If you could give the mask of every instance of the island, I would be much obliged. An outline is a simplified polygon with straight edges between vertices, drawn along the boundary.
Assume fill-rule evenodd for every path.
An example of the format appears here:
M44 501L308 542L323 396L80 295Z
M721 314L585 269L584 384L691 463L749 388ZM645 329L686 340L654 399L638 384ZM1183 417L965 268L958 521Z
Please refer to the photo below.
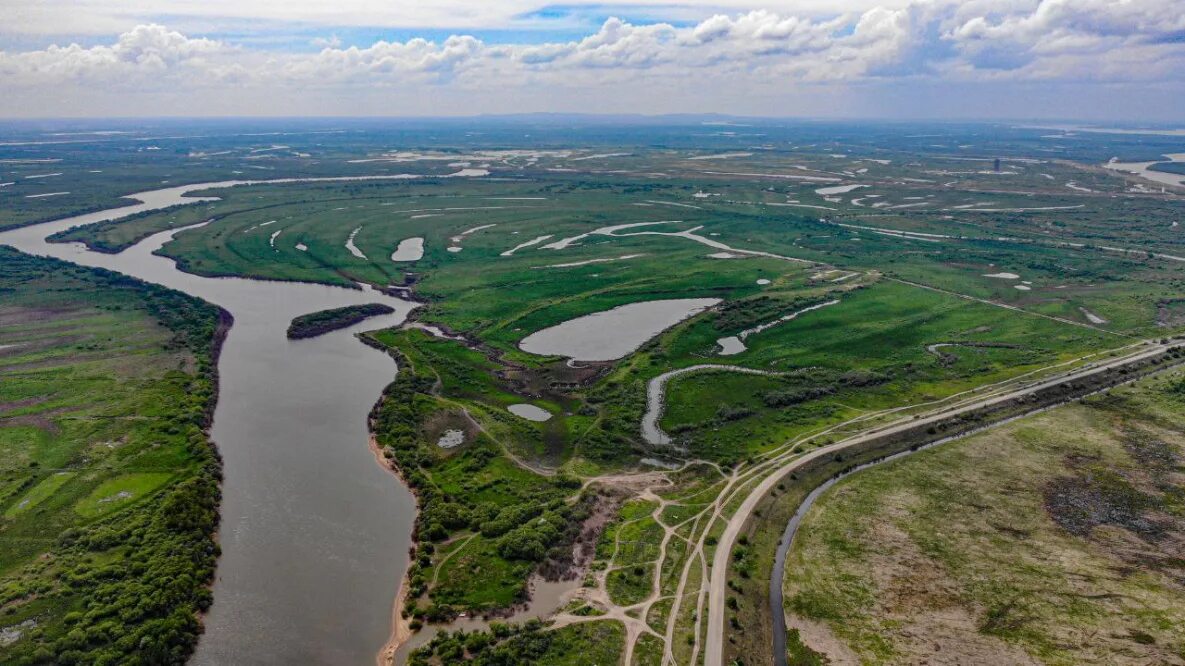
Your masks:
M388 305L377 304L370 304L349 306L321 311L300 316L293 319L287 331L287 337L292 340L312 338L337 330L351 326L374 316L393 314L395 310Z

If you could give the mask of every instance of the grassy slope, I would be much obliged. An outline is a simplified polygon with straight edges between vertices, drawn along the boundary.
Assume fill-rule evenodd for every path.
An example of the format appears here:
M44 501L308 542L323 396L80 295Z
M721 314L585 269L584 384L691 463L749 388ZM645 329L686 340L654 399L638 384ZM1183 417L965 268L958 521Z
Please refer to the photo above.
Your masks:
M188 297L110 274L0 250L0 344L16 345L0 353L0 564L0 625L20 628L20 639L0 648L0 659L6 663L41 662L53 654L59 663L180 663L190 651L200 630L195 613L207 606L215 556L219 463L204 431L215 396L214 344L219 315L215 308Z
M853 476L830 491L810 513L792 551L785 584L788 611L825 623L832 634L867 662L912 663L933 657L971 662L1118 663L1175 663L1185 658L1185 596L1179 547L1185 537L1185 432L1179 427L1185 404L1181 397L1179 372L1034 417Z

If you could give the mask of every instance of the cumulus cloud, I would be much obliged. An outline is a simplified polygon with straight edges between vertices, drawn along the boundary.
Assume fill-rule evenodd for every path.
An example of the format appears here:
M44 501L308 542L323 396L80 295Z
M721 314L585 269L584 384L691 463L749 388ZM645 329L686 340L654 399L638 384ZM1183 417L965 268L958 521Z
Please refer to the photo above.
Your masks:
M182 0L40 0L15 4L0 24L0 35L108 35L125 28L134 17L171 16L169 20L193 33L200 28L234 32L248 27L255 31L270 24L324 26L338 29L353 27L372 29L391 28L406 29L451 27L459 30L524 29L555 27L567 30L585 25L590 16L620 15L662 17L684 21L700 20L714 11L742 13L756 6L753 0L568 0L558 3L551 0L433 0L424 2L380 0ZM834 15L836 0L761 0L761 7L787 15ZM847 11L861 11L872 6L905 5L911 0L842 0Z
M0 89L98 82L133 88L177 85L289 85L294 91L327 86L401 86L500 87L541 83L567 87L594 86L616 81L714 79L764 88L796 84L881 82L899 79L963 82L986 81L1178 81L1185 68L1185 16L1176 0L916 0L907 3L886 1L836 16L767 11L714 15L686 28L662 23L640 25L612 18L580 40L539 44L494 44L461 34L442 40L379 41L365 47L344 46L335 38L315 40L316 53L267 52L203 38L192 38L159 25L141 25L119 36L113 44L85 47L74 45L0 54Z
M114 44L86 48L73 44L65 47L51 46L45 50L13 53L0 52L0 75L5 83L0 83L0 89L8 85L45 85L68 81L104 83L139 79L145 76L162 75L188 70L203 74L214 60L232 58L240 50L218 41L202 38L192 38L158 25L141 25L119 36Z

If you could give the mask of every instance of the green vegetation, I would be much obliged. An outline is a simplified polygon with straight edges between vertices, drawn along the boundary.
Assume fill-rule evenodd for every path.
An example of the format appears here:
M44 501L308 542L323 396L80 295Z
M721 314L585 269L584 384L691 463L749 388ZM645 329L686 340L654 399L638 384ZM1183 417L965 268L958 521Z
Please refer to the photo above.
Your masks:
M606 587L611 601L623 606L630 606L645 600L651 593L655 562L658 558L663 531L662 526L648 515L637 518L628 518L629 508L624 508L619 516L622 521L611 536L612 540L606 550L612 554L612 568L607 572Z
M315 337L337 330L348 327L374 316L394 313L394 308L384 304L365 304L331 309L305 315L294 318L287 331L287 338L292 339L303 339Z
M657 638L648 634L640 637L635 647L634 658L633 663L639 666L662 666L663 660L663 642Z
M1117 344L1106 335L1035 317L997 315L994 307L888 281L882 281L841 295L839 304L810 313L748 339L749 350L727 361L782 374L762 377L723 373L695 373L677 378L667 387L671 399L660 425L696 455L730 463L826 425L869 411L900 405L925 402L1071 358L1091 350ZM694 322L671 345L664 358L692 357L704 343L730 331L708 317ZM955 348L956 361L949 364L928 350L929 345L948 340L990 340L1010 346Z
M193 298L107 272L26 256L0 247L0 345L12 345L0 353L0 502L0 624L5 632L0 661L13 664L183 664L201 632L197 614L208 607L217 546L213 540L218 518L220 463L205 433L216 394L215 364L221 324L219 310Z
M280 188L261 188L255 195L268 210L233 212L206 227L184 233L164 250L192 272L407 287L426 304L419 319L465 335L465 340L435 339L421 331L392 331L371 336L385 348L399 350L402 371L375 427L388 453L426 498L407 614L431 621L520 602L530 572L551 570L570 545L593 500L543 482L531 467L588 477L632 465L656 452L638 434L649 380L669 370L707 363L730 363L771 374L690 373L670 381L660 425L676 445L661 456L702 458L731 467L776 449L786 442L862 415L936 400L1129 343L1130 337L1161 332L1157 323L1175 325L1174 288L1185 279L1176 265L1090 247L1056 246L1059 239L1075 242L1079 230L1102 244L1132 241L1108 237L1092 217L1038 236L1032 232L1036 215L999 216L969 213L984 230L971 235L961 220L879 209L866 220L848 196L833 219L821 220L796 208L770 206L790 197L808 205L833 205L817 199L811 186L774 188L741 179L705 179L674 158L650 155L674 179L640 188L627 177L536 172L522 182L372 183L306 188L299 203L284 204ZM703 499L668 505L659 516L665 526L689 522L661 555L662 526L642 508L628 502L599 539L594 583L615 604L626 606L648 600L655 585L671 596L695 555L687 542L711 528L699 515L715 499L710 490ZM517 345L530 332L625 303L690 296L721 298L722 306L670 329L621 362L575 366L523 353ZM760 601L776 540L759 535L735 553L731 620L739 656L767 638ZM868 167L881 172L878 198L923 200L931 211L968 205L967 195L897 180L921 175L906 167ZM560 250L514 246L548 234L551 242L612 224L649 223L644 234L594 237ZM816 262L804 265L768 257L720 260L692 239L668 234L690 230L740 249L757 249ZM717 340L832 300L840 301L745 337L745 351L722 359ZM408 264L388 260L396 241L412 236L425 238L424 258ZM690 592L676 612L679 658L689 658L685 639L694 625ZM507 406L525 402L546 408L554 417L539 425L506 414ZM539 508L547 530L516 531L540 516L508 508L525 502ZM773 154L754 156L750 170L785 168ZM448 449L435 445L450 430L464 433L464 445ZM665 601L650 608L660 626L672 611ZM932 236L886 235L860 226L883 227ZM992 182L992 188L1033 188L1036 172L1021 185ZM1004 207L1036 205L1004 193ZM574 513L549 516L550 507L576 507ZM807 162L827 174L829 157ZM273 245L270 230L282 228L284 242ZM692 199L701 188L721 197ZM563 544L546 555L548 538ZM346 250L349 238L364 256ZM704 584L697 571L687 584ZM1064 203L1060 192L1047 205Z
M20 514L37 507L40 503L54 495L56 491L76 476L75 472L62 471L45 478L38 483L15 503L9 506L3 515L7 519L14 518Z
M786 659L788 666L827 666L830 662L827 657L803 644L799 630L792 628L787 630L787 652Z
M1179 370L1142 380L1138 387L1117 390L854 475L829 491L809 514L791 552L785 585L788 611L826 624L833 636L866 660L910 662L928 659L934 649L970 661L1014 662L1030 658L1050 664L1111 663L1121 659L1170 662L1185 653L1178 544L1185 531L1185 489L1179 472L1185 455L1185 432L1179 427L1185 405L1178 396Z
M371 418L378 443L421 498L406 614L418 623L504 610L523 602L530 576L583 574L584 591L554 631L540 625L437 637L416 663L581 663L592 654L602 664L639 627L587 618L636 603L625 615L664 635L673 620L674 645L645 634L633 645L636 664L659 661L666 647L683 664L703 642L698 602L723 525L757 481L741 476L800 437L804 451L887 421L892 410L924 405L1152 337L1172 336L1185 326L1185 240L1175 228L1184 204L1096 166L1113 155L1154 155L1172 148L1165 138L1097 135L1044 139L1038 130L993 127L988 145L980 128L943 127L943 138L918 139L894 126L796 126L759 122L760 151L751 132L705 132L701 125L612 129L531 127L530 152L521 152L523 127L490 127L471 135L454 127L433 128L434 155L385 163L388 150L422 150L423 133L366 128L333 137L292 134L280 148L248 138L215 138L201 149L169 139L141 166L101 148L36 148L80 167L112 168L110 180L65 173L53 186L76 194L37 200L21 196L40 185L14 175L14 202L0 228L111 202L121 193L158 186L161 172L177 183L227 178L413 173L424 179L259 185L206 192L213 200L64 232L57 237L116 252L153 233L193 225L160 250L191 273L405 289L423 303L418 319L458 334L444 340L417 329L381 331L363 338L397 357L401 371ZM1023 650L1048 661L1106 658L1069 649L1081 636L1054 631L1053 619L1074 615L1073 630L1104 632L1103 618L1132 617L1124 637L1152 661L1181 650L1163 581L1132 560L1086 561L1091 586L1119 576L1119 597L1092 598L1049 559L1016 565L1028 547L1075 553L1070 542L1121 532L1146 553L1164 547L1163 514L1177 517L1173 473L1145 479L1090 437L1033 450L1017 445L906 478L907 498L886 480L870 500L837 509L793 603L823 623L846 620L844 640L869 661L913 656L898 638L912 628L877 600L915 597L863 565L884 554L864 544L913 545L921 571L944 583L926 608L959 609L967 649ZM95 477L48 464L30 476L21 459L7 489L3 525L35 520L70 496L71 520L102 523L149 510L139 497L164 495L190 473L173 465L114 466ZM627 303L690 297L721 299L721 305L655 336L633 355L611 363L574 363L526 354L517 345L534 331ZM730 552L726 655L762 664L769 642L762 602L777 538L790 510L818 479L805 475L780 484L755 514L778 529L750 530ZM672 443L656 448L639 433L650 381L671 370L725 362L759 373L689 372L669 381L659 425ZM1169 436L1140 434L1150 416L1111 410L1107 419L1132 421L1126 433L1149 461L1164 458ZM791 663L820 664L813 623L791 636ZM1027 541L1004 529L1035 511L1037 495L1051 513ZM303 317L313 333L361 320L348 309ZM21 437L45 457L57 446L46 429L25 422ZM398 242L423 237L425 255L412 263L390 259ZM461 160L488 167L494 178L439 178ZM536 423L507 412L525 402L552 416ZM744 335L744 351L723 357L718 339ZM956 455L942 450L885 469L897 470ZM1059 413L1104 414L1098 399ZM687 458L709 462L669 473L660 466ZM1054 598L1034 571L1072 593ZM837 195L817 191L832 183L861 186ZM741 150L725 163L688 159ZM1173 393L1137 405L1169 409ZM961 516L953 537L943 530L942 517ZM579 238L601 227L643 225ZM787 315L834 300L839 302L789 319ZM982 563L960 559L959 552L986 554ZM974 161L1003 158L999 172ZM1020 652L984 653L1003 663ZM991 489L1008 482L1016 496Z
M489 632L440 632L425 646L413 652L409 660L409 666L445 666L458 663L471 663L477 666L509 666L521 664L543 664L558 666L611 666L619 663L624 641L624 632L620 623L613 621L594 621L581 623L549 631L538 619L516 626L492 622Z
M101 484L75 506L74 511L85 518L93 518L117 511L139 498L150 496L159 488L170 480L172 474L150 472L127 474L112 478Z
M1156 325L1155 303L1171 298L1176 266L1080 248L970 239L955 244L888 236L821 221L793 208L757 205L775 199L759 182L698 176L676 159L649 155L679 173L674 182L640 187L627 177L532 171L534 179L513 182L472 180L308 184L298 189L277 185L224 190L215 223L182 233L163 250L192 272L341 284L407 285L425 302L420 319L463 333L482 349L477 365L515 376L526 392L569 407L572 417L534 441L506 443L518 453L554 466L617 463L648 455L638 435L646 381L666 370L718 359L716 340L835 297L842 301L746 338L746 351L726 361L752 368L788 373L778 377L688 375L672 382L662 427L695 456L732 463L775 446L789 438L865 411L932 399L1125 342L1123 336L1092 329L1083 310L1107 316L1110 329L1139 334ZM517 350L518 341L533 331L593 312L640 300L717 296L726 302L717 310L677 327L607 372L580 372ZM740 248L756 248L835 265L834 269L761 257L726 260L708 258L711 248L671 233L699 228L702 236ZM561 250L543 249L544 242L506 254L521 243L549 234L552 242L610 224L651 224L615 237L595 236ZM398 239L424 237L426 254L417 262L394 262L388 258ZM953 230L931 222L902 226L910 232L938 234ZM1024 273L1022 282L988 277L1004 267ZM704 187L730 195L696 200L689 195ZM966 299L963 294L1029 310L1032 314ZM1028 279L1039 268L1049 273L1049 284ZM882 177L901 177L904 167L892 167ZM774 155L753 158L773 168ZM147 218L130 224L161 228ZM910 220L908 212L879 214ZM814 192L795 193L806 204ZM626 256L628 260L576 265ZM794 376L811 368L817 378Z
M528 576L534 571L550 577L565 576L575 557L573 546L596 499L596 493L580 493L581 481L565 474L547 476L520 466L493 437L520 432L531 427L516 417L496 413L476 401L474 390L496 380L470 366L449 362L452 353L474 353L455 342L430 338L422 330L410 330L372 333L367 339L392 351L402 369L372 416L377 441L419 497L421 511L416 521L417 554L409 570L410 592L405 612L414 618L440 622L462 612L486 612L506 608L526 599ZM465 442L450 449L436 444L443 433L451 429L464 433ZM496 394L481 392L488 399L496 399Z
M113 254L126 249L151 233L182 228L209 220L212 212L211 207L196 206L181 204L166 209L140 213L117 219L79 227L56 233L49 238L54 242L84 242L90 250Z

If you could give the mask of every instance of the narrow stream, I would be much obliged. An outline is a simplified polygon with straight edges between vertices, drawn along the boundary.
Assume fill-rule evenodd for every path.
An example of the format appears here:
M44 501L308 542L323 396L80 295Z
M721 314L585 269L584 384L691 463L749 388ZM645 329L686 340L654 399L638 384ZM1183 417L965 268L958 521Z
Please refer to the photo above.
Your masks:
M769 585L770 608L773 626L773 657L775 666L787 666L788 662L786 654L787 642L787 628L785 618L783 595L783 583L785 572L785 559L803 518L819 497L848 474L844 474L828 480L808 494L788 523L779 543ZM863 468L856 468L853 472Z
M857 472L922 451L954 439L959 439L967 435L943 439L921 446L916 449L908 449L882 458L858 465L850 470L829 479L809 493L788 522L778 546L769 585L770 608L773 624L773 656L775 666L787 666L786 646L787 638L783 594L783 582L785 574L785 563L790 547L803 519L820 496L841 480Z
M211 433L225 461L220 541L222 549L214 586L214 600L193 662L199 664L371 664L390 633L392 604L405 567L416 504L406 487L376 463L367 445L367 413L395 372L393 360L353 339L353 333L400 324L414 305L376 292L317 285L230 278L205 278L180 272L172 260L151 254L180 230L161 232L114 256L93 252L78 244L49 244L43 239L60 230L203 199L182 197L183 193L233 181L165 189L135 195L142 203L0 233L0 243L29 253L112 270L194 295L226 309L236 318L219 362L221 392ZM324 309L373 302L387 303L397 312L311 340L289 341L284 334L292 317Z

